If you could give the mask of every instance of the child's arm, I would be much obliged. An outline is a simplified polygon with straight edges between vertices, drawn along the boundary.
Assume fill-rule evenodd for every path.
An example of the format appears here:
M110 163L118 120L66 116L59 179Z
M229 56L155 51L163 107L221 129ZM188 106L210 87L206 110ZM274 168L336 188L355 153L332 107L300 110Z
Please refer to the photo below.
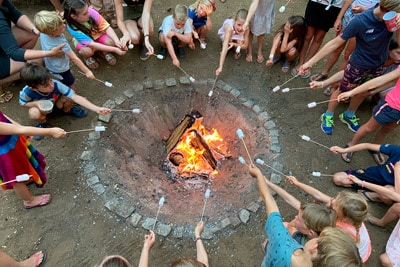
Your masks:
M288 181L293 185L297 186L298 187L304 191L312 196L315 200L326 204L329 205L331 204L331 197L321 192L315 188L298 181L294 176L287 176Z
M281 37L283 33L284 32L278 32L274 37L269 57L266 63L267 66L271 66L273 63L273 58L275 54L276 50L277 50L281 43Z
M150 34L150 30L151 20L151 14L152 0L146 0L143 7L142 18L141 16L142 23L142 27L144 38L144 43L149 52L148 53L149 55L154 54L154 49L149 40Z
M301 202L285 190L279 186L273 183L268 180L266 180L268 187L275 191L284 201L297 210L299 210L301 205Z
M10 123L0 122L0 135L19 135L32 136L39 135L44 136L42 135L51 136L57 138L65 137L66 136L66 132L62 129L57 127L49 128L42 128L26 126L22 126L18 124Z
M322 88L327 85L328 85L341 81L343 77L344 71L342 70L333 75L327 79L323 81L314 81L310 82L310 88L314 89L318 89Z
M124 45L123 46L120 40L112 27L111 26L107 28L106 33L110 39L114 42L115 46L119 48L119 50L124 51L124 47L126 51L126 44ZM117 54L119 54L118 51Z
M240 45L241 49L246 50L248 48L249 42L249 37L250 31L248 28L244 33L244 37L243 41L241 41L238 43L233 43L235 47L235 48Z
M295 39L289 42L289 36L292 31L290 24L287 22L284 27L284 35L282 40L281 47L280 49L281 53L285 53L290 50L290 49L294 47L294 46L297 42L297 39Z
M399 78L400 76L400 69L396 67L396 69L386 74L373 79L357 87L350 91L342 93L338 95L338 101L342 101L346 100L351 97L360 93L377 88Z
M70 59L81 71L85 73L86 77L93 80L95 77L93 73L80 59L74 52L71 52L66 54Z
M195 229L196 246L197 256L197 260L202 263L207 267L209 266L208 256L205 248L203 243L201 239L197 239L200 238L204 228L204 222L200 220Z
M145 235L145 238L141 254L139 262L138 267L148 267L149 265L149 254L151 249L155 242L155 235L153 231L151 229L149 235Z
M222 46L222 50L220 54L219 65L219 66L216 71L216 75L219 76L222 71L225 59L228 51L232 46L231 44L230 46L230 41L232 34L232 30L228 24L225 24L224 28L225 32L225 34Z
M245 30L248 29L251 20L254 15L255 11L256 11L259 4L259 0L253 0L250 6L249 7L247 16L244 24L244 28Z
M255 167L254 165L250 165L249 167L249 171L252 177L258 178L257 179L259 190L265 206L267 215L271 214L273 212L279 212L278 206L277 205L269 190L268 186L266 182L266 179L262 174L259 168Z
M107 114L111 112L111 109L103 107L99 107L96 105L90 102L90 101L83 97L74 93L71 97L72 100L76 103L82 106L99 114L103 115Z
M380 150L380 144L365 143L361 143L346 148L342 148L337 146L332 146L330 149L333 153L338 154L342 154L350 152L356 152L364 150L370 150L379 152Z
M334 24L334 30L337 32L341 31L342 27L342 19L345 13L348 8L354 1L355 0L345 0L341 9L338 15Z

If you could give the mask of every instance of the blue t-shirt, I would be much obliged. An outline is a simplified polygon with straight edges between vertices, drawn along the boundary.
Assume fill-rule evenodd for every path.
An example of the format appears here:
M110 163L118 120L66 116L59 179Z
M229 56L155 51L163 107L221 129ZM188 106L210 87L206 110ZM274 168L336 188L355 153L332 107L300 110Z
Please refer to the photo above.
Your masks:
M64 33L56 37L50 37L49 35L41 33L40 38L42 50L49 50L61 44L66 44L62 49L64 53L63 57L45 57L44 59L46 68L53 73L62 73L68 71L70 68L70 62L69 58L66 54L73 52L67 40L66 39Z
M375 166L379 168L380 175L381 174L387 181L389 180L393 180L394 182L394 166L399 160L400 162L400 146L393 145L389 144L382 144L380 147L380 152L388 156L388 158L385 163L384 165Z
M20 91L19 102L21 105L25 105L29 102L41 100L52 100L56 101L60 95L62 95L68 98L70 98L73 96L74 92L72 89L60 82L56 80L53 80L54 84L54 88L53 92L46 94L31 90L28 86L26 86Z
M207 16L199 17L197 16L196 11L197 10L192 9L188 9L188 17L193 21L193 25L195 29L196 29L204 25L206 25L207 20Z
M382 66L388 57L388 50L390 39L393 33L388 31L384 22L379 20L374 16L373 11L376 6L369 9L361 14L356 16L343 31L341 37L344 41L354 37L356 38L356 46L354 51L351 55L349 62L354 67L363 69L376 68Z
M265 226L265 231L269 239L267 245L266 249L266 253L261 266L264 267L291 267L291 257L293 253L296 249L303 249L303 247L294 240L290 234L287 228L283 225L283 221L280 213L276 212L272 212L268 217Z

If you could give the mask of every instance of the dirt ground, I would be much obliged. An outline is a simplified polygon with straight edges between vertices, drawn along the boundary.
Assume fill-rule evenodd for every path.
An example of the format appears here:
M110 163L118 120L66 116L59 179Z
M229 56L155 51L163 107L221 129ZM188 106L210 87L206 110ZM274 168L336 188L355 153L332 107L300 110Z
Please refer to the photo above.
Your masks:
M55 140L47 137L40 141L31 141L46 156L48 165L47 170L49 181L43 189L30 188L34 194L52 193L52 202L47 206L26 211L13 191L1 192L0 197L2 204L0 208L0 243L4 251L17 259L24 259L37 250L45 250L48 256L45 266L95 266L105 255L118 254L125 256L134 266L138 263L143 242L143 238L147 231L141 227L134 228L128 222L107 210L101 198L88 188L84 180L79 157L84 149L87 133L68 135L65 139ZM328 99L319 91L298 91L285 94L272 92L272 88L290 78L291 74L283 74L280 70L280 63L268 69L262 64L246 62L243 55L238 61L229 56L220 79L241 90L244 97L253 101L269 112L279 131L282 150L280 158L285 171L290 171L301 180L333 196L341 189L334 186L329 178L315 178L309 175L313 170L329 174L350 168L367 167L374 163L367 152L356 153L352 164L346 164L337 156L323 148L301 140L299 136L304 134L325 145L343 145L354 135L337 119L334 135L326 136L320 129L319 117L327 105L319 105L313 109L308 109L306 103ZM149 79L154 80L182 76L180 70L173 67L169 57L163 61L152 58L144 62L139 59L139 49L135 49L119 59L116 67L111 67L102 62L100 69L94 72L98 78L113 82L113 88L102 87L96 82L88 81L78 74L74 65L73 70L77 78L76 86L78 93L99 105L123 92L134 84ZM266 217L263 211L252 213L248 224L239 226L233 233L216 235L213 239L205 242L211 266L260 266L263 256L260 245L265 237L263 228ZM223 4L217 1L217 11L213 16L214 27L207 39L208 45L206 50L187 51L186 59L181 61L182 67L198 79L214 78L218 62L220 43L216 34L224 19L235 14L239 8L248 8L250 1L228 0ZM173 259L185 256L194 258L196 254L194 241L187 239L164 238L158 236L150 257L150 266L167 266ZM379 266L378 256L383 250L393 225L383 229L367 224L373 244L373 253L365 266ZM27 117L27 111L18 105L18 91L23 85L20 81L5 88L14 92L14 98L10 103L1 105L2 112L25 125L33 125ZM68 130L86 128L96 122L96 114L90 113L88 117L81 119L62 117L51 119L51 124ZM152 12L156 30L176 2L172 0L154 1ZM285 13L277 13L274 30L291 15L303 15L307 0L297 0L288 5ZM31 17L41 9L52 10L52 5L44 2L16 5ZM282 186L303 201L310 200L308 196L283 181ZM296 212L278 199L282 213L287 220L292 219ZM368 101L360 107L359 116L364 123L370 116L370 105ZM370 204L371 213L378 216L383 215L387 207L377 204ZM306 86L308 81L297 78L290 82L290 88ZM265 39L264 56L268 56L272 37L271 33ZM387 143L397 143L398 131L388 138ZM160 46L154 36L151 40L157 51ZM286 2L278 0L277 9ZM319 63L314 69L321 69L324 63ZM330 31L325 41L334 36ZM339 106L337 115L346 107ZM193 1L179 1L188 5Z

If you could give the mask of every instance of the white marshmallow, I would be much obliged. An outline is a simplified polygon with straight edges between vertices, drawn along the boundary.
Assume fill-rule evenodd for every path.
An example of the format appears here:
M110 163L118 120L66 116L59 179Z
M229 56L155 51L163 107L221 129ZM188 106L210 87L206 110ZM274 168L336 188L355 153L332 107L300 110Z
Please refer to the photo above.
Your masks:
M281 90L283 91L281 92L286 93L290 91L290 89L289 88L285 88Z
M316 177L320 177L321 175L321 173L319 172L314 172L316 171L312 172L312 175Z
M281 6L279 9L279 12L282 13L285 11L285 6Z
M257 164L262 165L264 164L264 161L261 159L257 158L256 161Z
M206 45L203 43L201 43L200 46L201 49L206 49Z
M164 197L161 197L159 201L159 206L163 206L165 200Z
M95 129L96 132L105 131L105 126L96 126Z
M309 136L303 135L302 134L301 138L306 141L310 141L311 140Z
M205 193L205 198L209 198L210 196L210 189L207 189Z
M316 107L317 103L316 102L312 102L307 105L309 109L310 108Z
M113 86L113 84L107 81L106 80L104 84L106 85L104 86L111 87Z
M189 79L193 84L195 82L195 78L194 78L190 76Z
M157 56L158 59L163 60L164 58L164 56L159 54Z
M243 157L239 156L238 159L240 162L240 163L245 164L246 163Z
M133 44L129 44L128 47L128 49L133 49L134 47L134 45Z
M211 91L213 90L209 91L208 95L210 98L213 94L213 91Z
M30 179L30 175L26 174L24 174L16 176L16 180L17 182L21 182L28 181Z
M280 86L278 86L280 85L276 86L271 90L274 92L276 92L280 90Z
M242 130L239 128L239 130L238 128L236 132L237 134L240 139L244 138L244 134Z
M140 109L134 108L136 109L132 109L132 113L136 113L136 114L140 113Z
M236 49L236 53L240 53L241 49L241 47L239 45Z

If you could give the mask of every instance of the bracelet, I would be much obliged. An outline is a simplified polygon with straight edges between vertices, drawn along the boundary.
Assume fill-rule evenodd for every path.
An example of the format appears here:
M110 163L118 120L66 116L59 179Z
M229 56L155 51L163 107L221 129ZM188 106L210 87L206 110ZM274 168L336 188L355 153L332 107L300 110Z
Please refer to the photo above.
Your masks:
M365 184L365 183L364 179L361 184L361 187L364 188Z
M274 56L274 54L270 54L269 57L269 59L272 59Z
M202 240L201 237L195 237L193 238L194 242L197 242L198 240Z
M144 37L144 38L148 37L149 39L149 34L145 34Z

